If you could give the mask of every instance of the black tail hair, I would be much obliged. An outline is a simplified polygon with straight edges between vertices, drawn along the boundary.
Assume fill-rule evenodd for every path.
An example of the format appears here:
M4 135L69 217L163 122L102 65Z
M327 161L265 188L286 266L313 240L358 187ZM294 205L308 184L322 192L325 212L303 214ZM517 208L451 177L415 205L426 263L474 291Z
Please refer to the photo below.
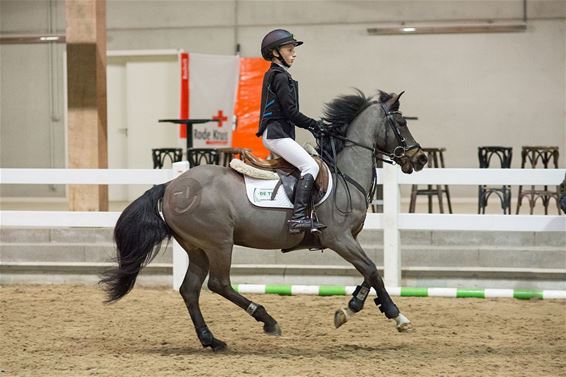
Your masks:
M165 193L166 184L161 184L150 189L128 206L119 217L114 230L114 239L117 249L117 255L116 260L119 266L103 273L102 278L99 283L103 285L107 295L107 303L115 302L130 292L134 286L138 273L146 265L157 255L161 248L161 243L165 238L170 239L171 235L171 230L162 218L159 212L159 205Z

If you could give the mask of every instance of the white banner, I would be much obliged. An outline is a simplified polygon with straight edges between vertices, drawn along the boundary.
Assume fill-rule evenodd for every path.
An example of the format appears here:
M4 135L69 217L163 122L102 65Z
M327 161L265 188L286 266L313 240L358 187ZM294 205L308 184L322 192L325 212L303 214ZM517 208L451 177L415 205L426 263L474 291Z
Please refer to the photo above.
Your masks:
M211 148L230 147L232 143L232 135L234 119L234 109L237 93L239 78L239 56L233 56L196 54L190 53L188 61L189 65L189 78L188 99L189 119L214 119L219 121L194 125L192 134L193 148Z

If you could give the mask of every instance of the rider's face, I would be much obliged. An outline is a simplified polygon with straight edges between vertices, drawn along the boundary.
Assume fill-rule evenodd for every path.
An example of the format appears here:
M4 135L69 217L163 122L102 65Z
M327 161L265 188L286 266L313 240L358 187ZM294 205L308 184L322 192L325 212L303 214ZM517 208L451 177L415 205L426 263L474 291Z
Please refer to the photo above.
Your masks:
M274 51L274 56L278 57L277 58L285 60L286 63L290 66L292 65L296 57L295 46L294 44L286 44L288 45L284 45L279 48L279 52L281 53L281 57L278 56L277 51Z

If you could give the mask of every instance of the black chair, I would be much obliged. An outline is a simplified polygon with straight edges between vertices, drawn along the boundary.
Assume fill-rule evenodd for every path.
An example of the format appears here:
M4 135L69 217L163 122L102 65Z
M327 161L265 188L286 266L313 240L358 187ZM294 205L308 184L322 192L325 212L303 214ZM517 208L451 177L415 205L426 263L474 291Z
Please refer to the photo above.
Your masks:
M427 189L419 189L417 185L412 185L411 196L409 210L410 213L414 213L415 209L417 196L423 195L428 197L428 213L433 213L432 204L432 197L436 196L438 200L440 213L444 213L443 196L445 193L450 215L453 213L450 199L450 195L448 185L435 185L435 189L432 185L427 185ZM444 148L422 148L422 151L426 153L428 158L428 162L427 166L430 168L445 168L443 152L447 150Z
M187 160L189 163L191 168L203 164L208 164L219 165L220 159L220 154L218 150L213 148L189 148L187 151Z
M551 167L558 168L559 150L558 146L523 146L521 156L522 157L521 168L525 168L528 162L530 168L537 168L539 161L544 169ZM518 215L521 207L523 198L526 197L529 203L530 210L530 214L533 214L537 199L540 198L545 209L545 215L548 215L548 208L551 198L555 199L559 215L560 213L558 185L555 190L549 190L548 186L545 185L543 189L537 189L533 184L530 190L523 190L523 186L519 186L518 199L516 211Z
M182 148L157 148L152 150L153 169L162 169L167 158L172 162L170 163L178 162L182 160Z
M478 214L485 214L485 210L490 196L495 193L500 200L502 209L504 214L511 214L511 186L507 185L499 187L489 187L486 185L480 185L478 188ZM491 159L495 156L499 159L501 168L510 168L512 159L512 147L492 146L483 146L478 148L479 168L490 168Z

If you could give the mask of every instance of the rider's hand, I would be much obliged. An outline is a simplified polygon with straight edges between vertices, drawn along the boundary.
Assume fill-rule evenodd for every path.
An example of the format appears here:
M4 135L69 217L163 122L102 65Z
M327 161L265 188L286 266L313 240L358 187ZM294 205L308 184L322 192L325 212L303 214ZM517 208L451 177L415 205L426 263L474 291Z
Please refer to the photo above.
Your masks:
M323 121L317 121L313 126L309 128L309 131L311 131L315 137L320 137L326 133L327 131L326 126Z

